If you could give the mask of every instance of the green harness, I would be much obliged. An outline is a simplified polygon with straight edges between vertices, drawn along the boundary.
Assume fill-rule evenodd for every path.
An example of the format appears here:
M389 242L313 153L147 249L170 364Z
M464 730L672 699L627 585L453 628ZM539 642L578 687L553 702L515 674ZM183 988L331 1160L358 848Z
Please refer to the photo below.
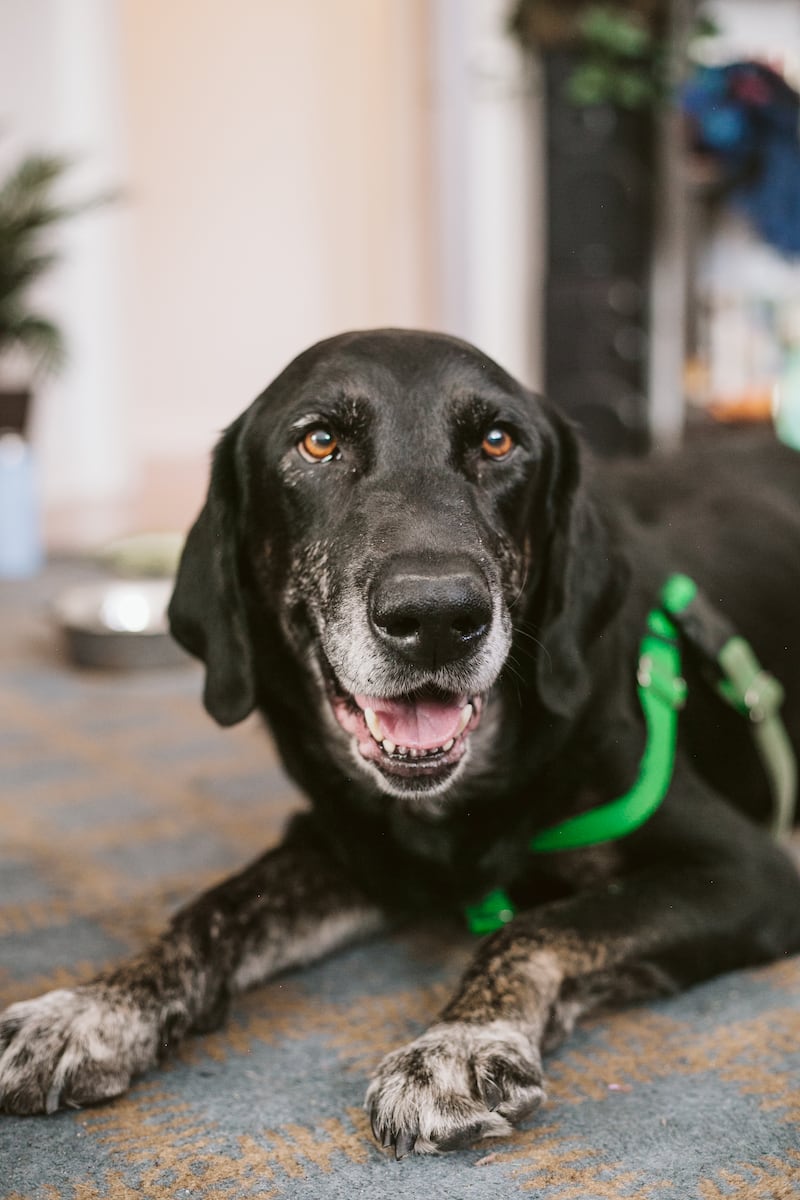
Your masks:
M674 770L679 714L687 699L687 685L681 674L681 635L707 662L716 666L714 686L721 697L749 721L770 785L773 798L772 830L777 837L789 830L794 816L797 770L793 750L779 713L784 693L779 682L762 669L748 643L712 608L689 576L673 574L662 588L659 607L650 611L640 649L637 677L638 693L648 736L635 783L624 796L537 833L528 844L533 853L575 849L617 840L635 831L655 813L667 793ZM468 926L472 932L481 936L502 926L514 917L515 907L505 891L498 888L486 895L480 903L464 907Z

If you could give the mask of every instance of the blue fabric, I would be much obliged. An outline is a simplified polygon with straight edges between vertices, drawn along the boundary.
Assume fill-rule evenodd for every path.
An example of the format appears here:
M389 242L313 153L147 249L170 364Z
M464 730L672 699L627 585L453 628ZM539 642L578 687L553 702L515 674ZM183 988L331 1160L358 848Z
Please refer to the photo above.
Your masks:
M702 68L682 91L682 106L694 123L698 148L715 156L724 170L732 206L744 215L767 242L787 256L800 256L800 96L775 72L759 63L741 62L722 67Z

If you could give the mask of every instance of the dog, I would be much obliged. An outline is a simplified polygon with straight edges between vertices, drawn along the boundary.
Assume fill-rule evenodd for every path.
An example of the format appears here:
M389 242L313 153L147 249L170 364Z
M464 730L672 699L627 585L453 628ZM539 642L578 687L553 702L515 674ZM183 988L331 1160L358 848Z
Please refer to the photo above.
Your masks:
M653 811L635 828L564 849L536 849L539 834L630 795L644 761L649 732L641 698L642 636L667 576L683 571L784 682L784 721L795 746L800 742L800 456L769 439L706 441L672 460L591 466L569 421L472 346L444 335L385 329L340 335L302 353L225 432L215 451L207 500L186 542L169 612L175 639L205 663L204 704L222 726L263 713L288 772L311 800L311 809L291 821L283 843L179 911L164 934L138 956L88 983L10 1006L0 1021L0 1107L11 1113L48 1112L116 1097L185 1035L219 1026L235 993L407 919L472 908L501 888L497 927L481 940L459 986L430 1029L380 1062L365 1102L379 1143L401 1156L454 1149L508 1130L537 1107L544 1096L542 1056L592 1009L665 995L722 972L800 951L800 875L765 827L771 803L765 772L738 714L708 685L706 663L687 646L681 670L688 686L675 761Z

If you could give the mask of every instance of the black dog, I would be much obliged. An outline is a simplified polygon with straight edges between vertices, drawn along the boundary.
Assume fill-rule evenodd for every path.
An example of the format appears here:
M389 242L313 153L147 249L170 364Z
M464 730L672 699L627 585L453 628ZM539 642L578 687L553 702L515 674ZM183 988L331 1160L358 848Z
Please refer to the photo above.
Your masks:
M765 776L739 716L717 697L688 650L683 664L690 691L674 772L664 801L635 832L581 849L535 853L528 846L537 833L628 794L638 775L648 735L637 689L641 637L667 575L685 571L746 637L788 688L784 716L795 745L800 741L800 456L774 445L730 442L666 464L612 467L588 481L575 435L558 413L470 346L439 335L385 330L337 337L302 354L225 433L215 455L208 500L188 539L171 608L174 636L206 664L205 705L226 726L259 709L268 720L287 769L314 802L311 813L294 820L283 844L178 913L167 932L138 958L90 984L11 1006L0 1024L0 1106L22 1114L115 1096L184 1034L213 1027L223 1018L231 994L406 916L473 905L494 889L503 889L501 927L482 942L456 994L427 1033L383 1059L366 1101L377 1137L401 1155L449 1148L505 1131L542 1099L541 1055L592 1007L665 993L726 970L800 950L800 877L762 826L771 805Z

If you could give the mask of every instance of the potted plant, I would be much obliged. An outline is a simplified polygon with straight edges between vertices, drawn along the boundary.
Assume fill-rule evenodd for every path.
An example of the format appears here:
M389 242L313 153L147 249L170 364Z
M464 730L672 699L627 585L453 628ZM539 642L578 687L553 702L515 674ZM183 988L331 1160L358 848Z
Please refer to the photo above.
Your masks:
M587 439L602 453L640 453L648 448L647 361L648 319L647 300L653 226L655 110L662 92L667 0L634 0L629 4L571 0L518 0L513 19L513 30L526 47L537 50L541 64L546 117L545 155L548 222L544 335L546 390L582 426ZM588 331L576 338L576 328Z
M69 165L69 161L60 156L31 154L12 168L0 184L0 430L11 430L23 436L28 426L33 383L37 378L58 368L65 359L64 339L59 328L50 318L33 307L29 298L30 289L57 263L58 254L51 244L51 233L60 223L86 206L60 203L54 195ZM21 378L23 382L12 383L13 378Z
M634 0L628 3L606 3L589 0L519 0L512 18L512 29L525 45L537 48L545 56L554 53L569 56L569 68L563 80L565 98L577 106L607 104L622 110L639 110L651 108L665 93L669 11L669 0Z
M687 39L710 31L711 25L698 14L698 0L516 0L511 27L526 48L535 50L541 62L546 115L546 174L548 225L545 301L546 390L577 419L595 448L605 453L640 453L649 447L649 402L650 285L656 230L657 173L663 169L664 112L680 65L685 59Z
M41 562L41 543L34 471L27 439L34 382L60 366L65 358L65 341L57 324L36 307L30 296L31 287L50 271L60 256L52 243L52 233L62 222L104 198L69 204L58 199L58 186L71 165L68 159L58 155L30 154L17 163L0 182L0 578L30 575Z

